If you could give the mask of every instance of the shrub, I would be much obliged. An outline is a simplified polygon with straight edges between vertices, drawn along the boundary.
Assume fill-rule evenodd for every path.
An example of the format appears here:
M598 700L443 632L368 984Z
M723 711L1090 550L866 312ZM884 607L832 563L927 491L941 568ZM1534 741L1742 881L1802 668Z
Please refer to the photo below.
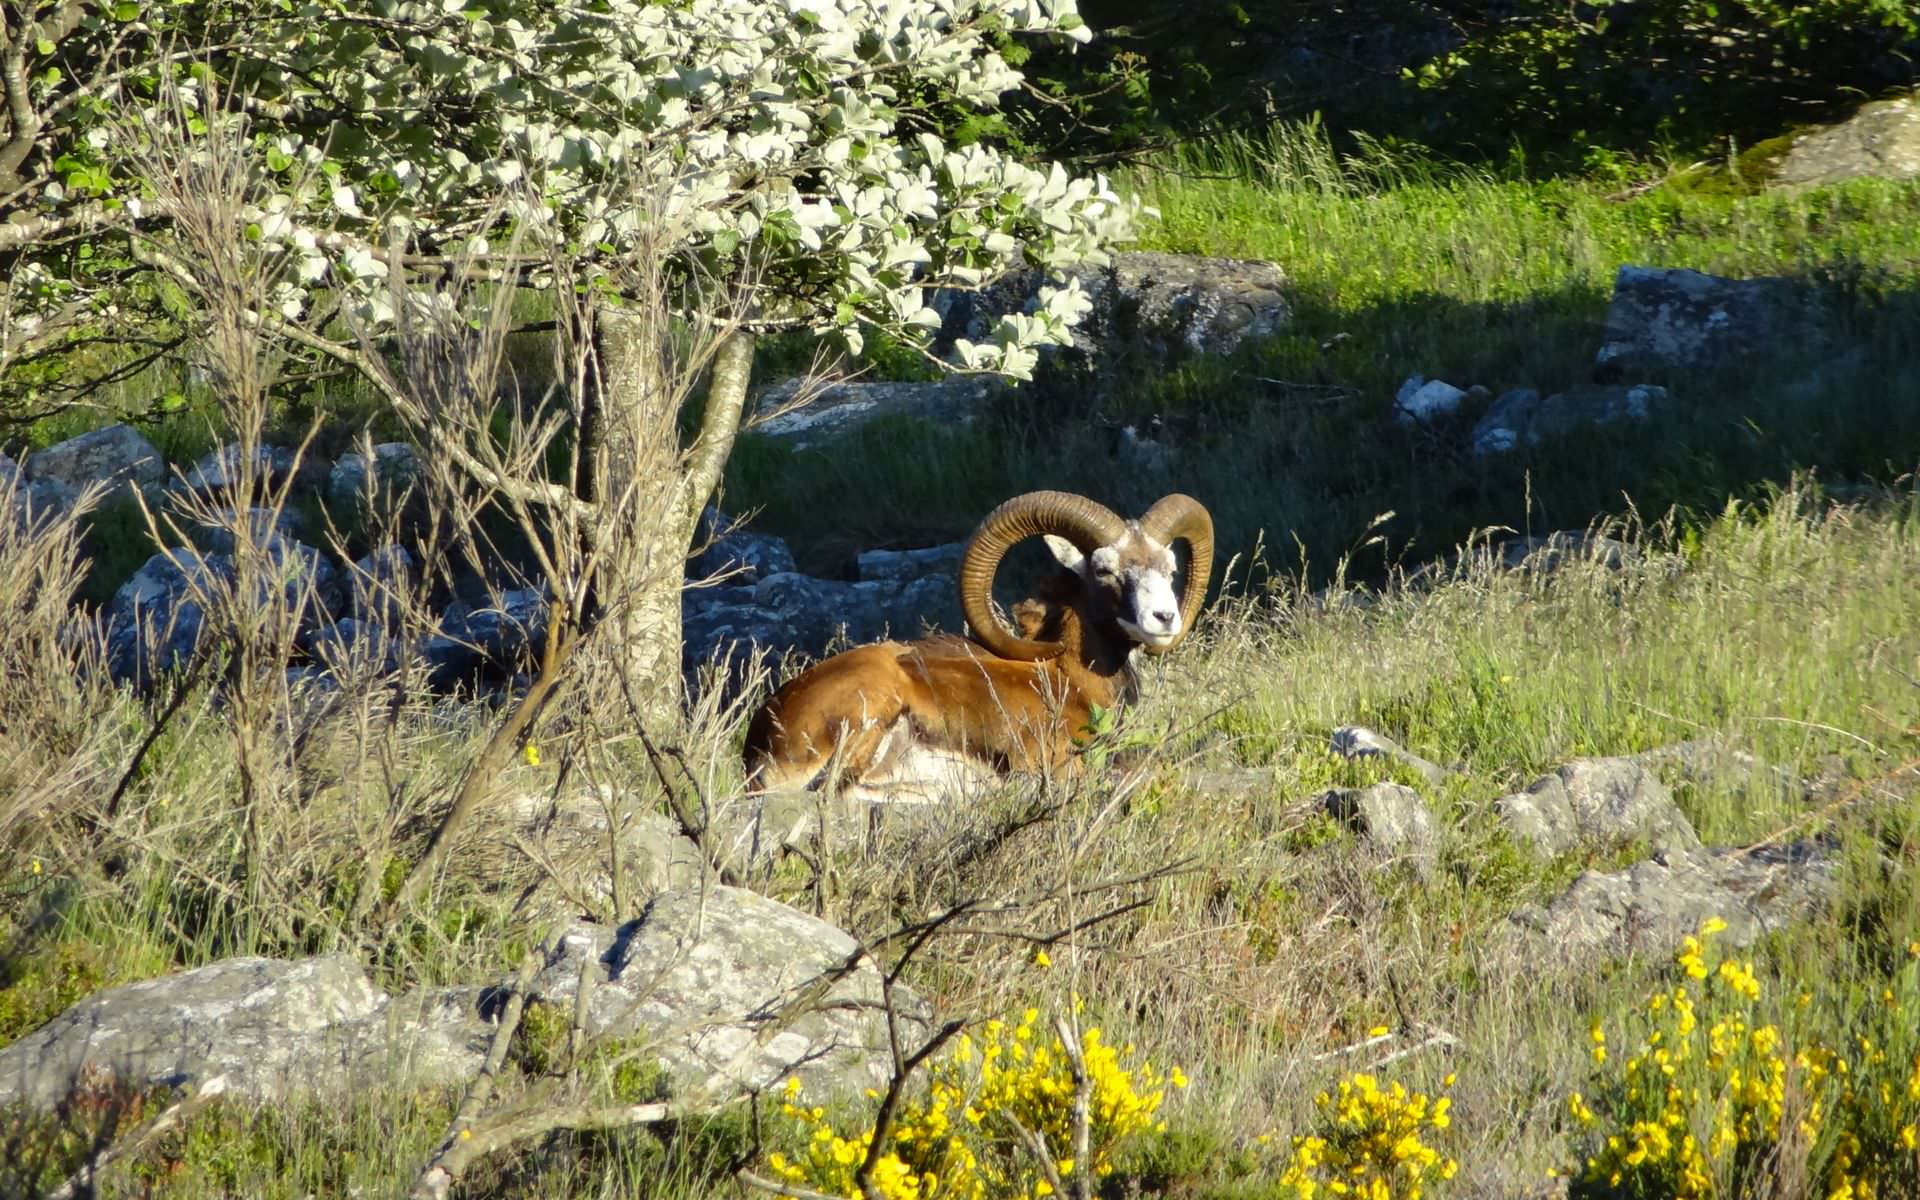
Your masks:
M1624 1031L1635 1050L1622 1061L1610 1057L1605 1027L1596 1021L1591 1035L1596 1087L1592 1099L1576 1091L1568 1099L1569 1112L1587 1147L1581 1164L1572 1168L1574 1197L1655 1197L1695 1200L1724 1196L1813 1194L1843 1200L1915 1194L1920 1185L1920 1040L1910 1015L1920 999L1920 942L1861 1002L1817 1007L1810 992L1784 1005L1768 994L1751 961L1720 956L1712 947L1725 922L1711 918L1674 955L1679 980L1652 993Z
M1384 1087L1372 1074L1357 1073L1339 1081L1336 1091L1317 1094L1318 1126L1314 1133L1293 1138L1291 1158L1280 1178L1281 1187L1300 1200L1312 1200L1320 1195L1361 1197L1365 1200L1419 1200L1433 1183L1453 1178L1459 1163L1426 1142L1425 1136L1449 1129L1451 1100L1445 1096L1431 1097L1395 1082Z
M1164 1127L1156 1118L1168 1083L1183 1088L1187 1080L1177 1067L1164 1078L1147 1062L1137 1061L1133 1046L1110 1046L1096 1026L1081 1031L1075 1054L1059 1036L1048 1039L1039 1029L1040 1010L1029 1008L1017 1024L989 1020L977 1040L965 1034L932 1070L924 1096L903 1106L887 1131L887 1151L877 1159L872 1179L885 1196L898 1200L926 1197L1045 1197L1056 1192L1055 1182L1112 1175L1117 1150L1138 1133ZM873 1119L843 1133L823 1108L802 1105L798 1079L788 1081L784 1111L806 1137L805 1148L794 1155L769 1154L768 1164L782 1180L822 1192L860 1198L858 1177L876 1133ZM1086 1162L1075 1159L1081 1083L1076 1080L1076 1060L1085 1067Z

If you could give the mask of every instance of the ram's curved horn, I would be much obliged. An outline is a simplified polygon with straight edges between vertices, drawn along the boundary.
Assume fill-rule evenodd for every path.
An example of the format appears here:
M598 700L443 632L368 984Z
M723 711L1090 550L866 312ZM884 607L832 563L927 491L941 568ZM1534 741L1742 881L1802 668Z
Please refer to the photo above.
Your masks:
M1181 604L1180 634L1168 645L1145 647L1152 654L1165 654L1187 636L1198 615L1207 590L1214 547L1213 523L1207 509L1197 500L1185 494L1173 493L1156 502L1140 520L1141 531L1166 546L1177 540L1186 540L1190 548L1190 556Z
M995 573L1005 554L1013 545L1032 536L1051 534L1072 542L1084 555L1119 539L1126 531L1126 522L1106 507L1085 497L1058 491L1035 491L1009 499L986 516L967 543L960 568L958 589L963 613L976 638L999 658L1030 661L1053 657L1065 649L1060 643L1029 641L1003 630L993 615L991 593Z

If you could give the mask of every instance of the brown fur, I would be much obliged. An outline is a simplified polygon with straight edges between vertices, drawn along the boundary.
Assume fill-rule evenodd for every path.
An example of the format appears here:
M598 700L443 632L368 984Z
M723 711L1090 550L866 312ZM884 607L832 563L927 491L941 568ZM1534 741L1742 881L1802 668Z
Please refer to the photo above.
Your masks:
M1061 655L1034 663L1002 659L970 640L948 634L910 643L889 642L855 648L818 663L786 683L762 707L749 726L744 753L751 786L762 790L814 786L831 766L841 780L855 783L883 777L901 743L888 737L904 719L914 741L966 753L1002 772L1071 768L1075 740L1088 727L1092 705L1113 709L1133 699L1128 657L1133 646L1075 573L1061 570L1031 599L1014 606L1014 623L1023 637L1063 643Z

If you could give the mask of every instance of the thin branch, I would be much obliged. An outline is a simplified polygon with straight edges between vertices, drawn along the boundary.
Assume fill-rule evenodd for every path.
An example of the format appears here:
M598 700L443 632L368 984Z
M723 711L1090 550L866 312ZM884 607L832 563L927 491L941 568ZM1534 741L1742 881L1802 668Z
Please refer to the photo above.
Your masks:
M431 1171L451 1146L457 1143L479 1117L481 1109L491 1099L512 1038L519 1027L524 1011L527 992L541 964L541 958L531 947L524 956L518 972L507 994L486 1059L450 1123L447 1135L422 1172L423 1176Z
M409 901L443 859L454 832L462 826L510 760L519 739L562 680L563 671L580 639L568 636L563 622L557 613L550 617L540 673L504 721L499 725L462 782L453 805L432 838L426 850L388 906L389 914Z
M817 1191L797 1185L769 1179L742 1168L734 1173L734 1178L746 1185L771 1194L790 1198L790 1200L846 1200L842 1197Z
M1093 1172L1090 1157L1090 1122L1091 1078L1086 1066L1079 1039L1069 1026L1064 1016L1055 1016L1055 1031L1068 1057L1074 1086L1073 1115L1075 1185L1073 1191L1075 1200L1089 1200L1091 1179Z

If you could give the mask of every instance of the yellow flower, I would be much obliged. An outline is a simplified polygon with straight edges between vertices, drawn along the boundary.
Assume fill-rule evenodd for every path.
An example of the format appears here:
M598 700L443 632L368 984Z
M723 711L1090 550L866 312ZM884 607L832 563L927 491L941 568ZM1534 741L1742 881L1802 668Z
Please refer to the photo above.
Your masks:
M541 754L537 745L530 742L523 748L522 754L528 766L537 767L541 765Z
M1369 1028L1367 1036L1375 1038L1386 1036L1390 1031L1388 1026L1382 1025Z
M1042 969L1050 968L1052 964L1051 960L1044 948L1035 948L1030 960L1033 965Z

